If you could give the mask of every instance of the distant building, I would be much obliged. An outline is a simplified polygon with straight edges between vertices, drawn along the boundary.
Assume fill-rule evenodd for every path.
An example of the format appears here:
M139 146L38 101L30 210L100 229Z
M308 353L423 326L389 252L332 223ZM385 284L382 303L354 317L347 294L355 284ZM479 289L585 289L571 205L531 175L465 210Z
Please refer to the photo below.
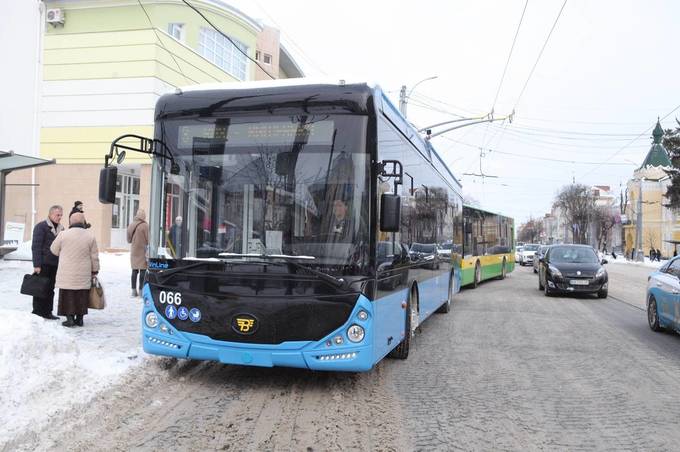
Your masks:
M128 132L152 138L155 102L163 93L172 92L176 87L204 83L232 82L304 76L302 71L280 42L279 30L263 25L220 0L191 0L229 40L210 26L200 15L178 0L145 0L141 3L124 0L46 0L42 62L42 80L40 146L39 156L57 160L57 164L36 169L36 187L34 198L29 186L9 186L7 190L6 220L28 224L42 220L51 204L62 204L68 214L75 200L84 202L86 215L102 248L126 248L125 231L137 210L149 207L150 159L142 154L129 153L125 162L119 169L116 203L112 206L99 204L97 197L98 175L112 140ZM30 171L16 171L8 177L8 183L31 184ZM30 238L30 227L26 226L25 238ZM259 62L263 69L254 64L248 57Z
M639 246L647 256L651 248L659 249L663 256L673 256L674 246L670 241L680 239L680 229L677 224L675 216L672 211L664 206L664 196L670 183L670 179L664 170L673 166L666 150L661 143L663 135L663 129L658 121L653 132L653 140L652 145L643 163L634 173L633 177L627 182L627 200L625 208L626 223L624 227L625 251L629 256L636 245L637 219L638 209L641 204L642 228L642 242Z

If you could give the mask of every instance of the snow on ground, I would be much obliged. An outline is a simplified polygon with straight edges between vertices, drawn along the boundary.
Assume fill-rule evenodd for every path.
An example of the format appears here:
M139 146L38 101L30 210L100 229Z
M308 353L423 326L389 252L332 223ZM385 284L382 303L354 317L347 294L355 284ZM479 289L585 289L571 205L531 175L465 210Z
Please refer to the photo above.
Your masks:
M0 380L4 384L0 395L0 446L31 426L39 426L53 416L78 404L86 403L98 392L115 382L127 371L145 361L140 341L140 322L141 298L130 298L130 278L129 253L100 253L101 267L100 278L105 290L107 306L103 311L91 310L84 320L84 327L66 328L61 325L62 320L45 320L31 314L33 299L19 293L23 275L32 271L32 263L28 261L12 261L0 260L0 314L2 321L0 332ZM56 316L58 294L56 294L53 312Z
M641 266L658 269L668 261L664 259L660 261L650 261L649 258L645 257L643 262L639 262L627 259L625 257L618 255L616 259L614 259L608 254L606 258L609 263L620 264L636 265Z

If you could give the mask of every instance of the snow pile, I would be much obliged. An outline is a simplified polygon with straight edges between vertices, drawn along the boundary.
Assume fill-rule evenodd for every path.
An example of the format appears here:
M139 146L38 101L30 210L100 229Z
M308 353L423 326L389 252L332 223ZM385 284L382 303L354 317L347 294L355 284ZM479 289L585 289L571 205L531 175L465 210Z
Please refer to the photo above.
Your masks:
M4 260L19 260L32 261L32 252L31 248L32 244L32 240L20 243L16 250L4 256Z
M0 426L0 446L30 427L39 425L58 412L88 401L97 393L118 380L122 374L145 361L140 342L140 320L141 298L130 298L129 253L112 254L101 253L101 279L107 299L107 308L102 311L91 310L84 319L85 327L66 328L61 325L61 320L45 320L31 314L32 298L20 294L19 290L23 274L32 272L32 263L23 261L0 261L0 314L3 324L0 330L0 376L4 389L0 394ZM57 295L53 312L57 312Z
M615 260L610 256L605 257L609 263L622 264L634 265L657 269L664 265L668 261L663 259L660 261L651 261L646 257L644 258L644 262L640 262L627 259L619 255Z

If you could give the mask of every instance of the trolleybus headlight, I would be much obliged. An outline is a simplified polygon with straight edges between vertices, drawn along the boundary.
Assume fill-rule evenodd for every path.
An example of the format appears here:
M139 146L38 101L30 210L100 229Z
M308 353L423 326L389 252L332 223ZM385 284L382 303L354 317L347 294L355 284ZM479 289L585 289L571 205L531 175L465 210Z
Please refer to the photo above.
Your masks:
M160 327L160 331L163 333L167 334L169 330L168 326L165 324L161 324Z
M363 321L367 320L368 316L368 314L366 311L362 310L358 312L357 317L359 320Z
M148 312L145 318L145 321L146 325L150 328L154 328L159 324L157 315L153 312Z
M344 341L342 336L338 335L333 338L333 342L337 345L342 345Z
M356 343L362 341L365 335L365 331L363 327L358 325L354 324L349 327L347 331L347 335L350 341Z

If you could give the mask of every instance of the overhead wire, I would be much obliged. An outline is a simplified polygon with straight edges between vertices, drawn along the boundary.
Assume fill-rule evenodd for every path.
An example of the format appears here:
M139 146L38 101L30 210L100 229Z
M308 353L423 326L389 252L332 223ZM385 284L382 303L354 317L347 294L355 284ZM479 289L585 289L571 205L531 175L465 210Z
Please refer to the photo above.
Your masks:
M173 61L177 67L180 73L183 77L187 85L191 84L196 82L190 79L186 75L182 70L173 53L165 47L165 45L159 35L156 28L153 23L146 9L142 3L141 0L137 0L139 5L144 13L151 28L155 35L157 40L161 46L170 56ZM191 80L191 83L188 81Z
M528 4L528 0L526 0L521 15L519 22L516 29L515 33L505 65L503 71L496 93L494 99L491 110L492 112L495 108L495 106L499 96L505 77L512 55L523 20Z
M251 57L233 41L233 39L223 32L217 27L199 10L193 5L186 0L180 0L189 7L199 15L216 31L231 43L236 50L242 54L249 60L261 69L270 79L275 80L276 78L272 75L256 60Z

